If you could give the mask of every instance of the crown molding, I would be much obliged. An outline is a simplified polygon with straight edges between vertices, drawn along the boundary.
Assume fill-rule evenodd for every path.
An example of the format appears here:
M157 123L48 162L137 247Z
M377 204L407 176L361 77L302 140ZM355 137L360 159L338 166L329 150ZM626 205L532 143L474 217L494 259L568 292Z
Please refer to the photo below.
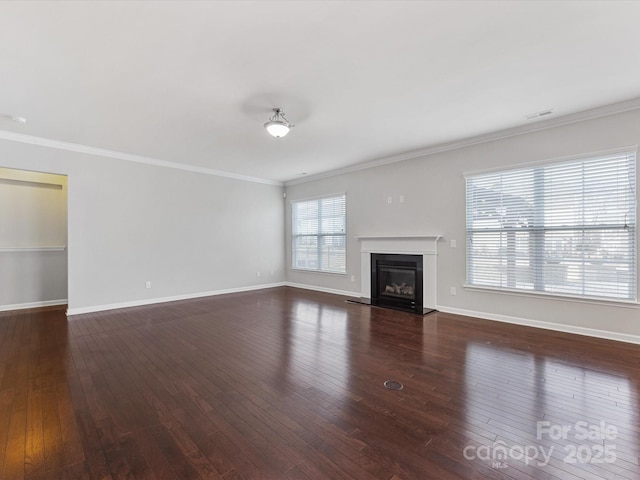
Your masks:
M547 119L536 122L450 142L359 163L354 165L284 182L237 174L225 171L168 161L123 152L17 133L0 129L0 139L39 146L151 165L250 182L278 186L291 186L310 182L326 178L395 163L475 145L485 143L520 135L634 110L640 109L640 97L633 99L554 118Z
M279 186L284 186L283 182L270 180L261 178L236 174L229 172L162 160L113 150L105 149L29 135L16 133L10 131L0 130L0 139L63 150L139 163L156 166L175 169L192 172L250 182Z
M571 124L620 113L640 109L640 97L567 115L542 120L531 124L531 123L450 142L434 145L421 149L359 163L351 166L287 181L283 184L287 187L310 182L339 175L377 167L462 148L525 134Z

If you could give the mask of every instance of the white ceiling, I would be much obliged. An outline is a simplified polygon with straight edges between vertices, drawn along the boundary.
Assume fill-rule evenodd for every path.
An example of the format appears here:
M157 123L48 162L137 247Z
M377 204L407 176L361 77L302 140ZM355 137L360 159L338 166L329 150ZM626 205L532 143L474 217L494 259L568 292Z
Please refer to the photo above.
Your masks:
M0 115L27 117L25 125L0 117L0 130L128 153L161 160L277 181L288 181L357 164L529 123L525 115L552 108L556 117L640 96L640 2L476 1L467 2L405 1L105 2L0 2ZM281 107L296 126L286 138L273 139L262 127L274 107Z

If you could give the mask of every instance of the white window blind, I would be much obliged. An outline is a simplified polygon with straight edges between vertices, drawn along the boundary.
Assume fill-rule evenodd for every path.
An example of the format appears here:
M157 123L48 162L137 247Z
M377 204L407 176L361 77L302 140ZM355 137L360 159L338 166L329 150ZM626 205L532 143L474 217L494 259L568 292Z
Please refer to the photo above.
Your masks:
M627 152L512 170L468 176L466 180L467 222L467 283L471 285L576 296L635 301L637 296L636 272L636 152Z
M346 200L345 195L336 196L292 203L292 246L293 268L336 273L346 273Z

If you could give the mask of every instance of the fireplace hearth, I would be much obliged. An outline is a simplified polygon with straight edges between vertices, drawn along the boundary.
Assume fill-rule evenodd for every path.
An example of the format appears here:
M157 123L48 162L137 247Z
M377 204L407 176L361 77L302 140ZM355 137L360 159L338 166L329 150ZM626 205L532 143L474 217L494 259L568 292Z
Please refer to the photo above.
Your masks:
M410 312L423 313L423 255L391 254L385 254L371 253L371 304Z

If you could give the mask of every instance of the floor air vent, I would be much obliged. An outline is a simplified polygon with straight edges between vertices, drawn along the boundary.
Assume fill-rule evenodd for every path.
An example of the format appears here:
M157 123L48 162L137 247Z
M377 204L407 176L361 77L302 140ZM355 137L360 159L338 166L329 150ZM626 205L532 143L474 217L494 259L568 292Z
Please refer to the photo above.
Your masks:
M403 384L399 382L391 380L388 380L384 382L384 387L391 390L402 390L403 388Z

